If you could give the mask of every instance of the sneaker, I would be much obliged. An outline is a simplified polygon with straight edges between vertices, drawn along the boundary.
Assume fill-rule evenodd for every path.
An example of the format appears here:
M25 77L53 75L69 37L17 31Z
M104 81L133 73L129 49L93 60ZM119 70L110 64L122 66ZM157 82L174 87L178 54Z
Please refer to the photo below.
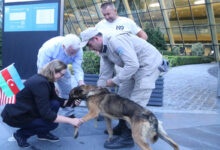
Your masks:
M19 147L26 148L30 147L30 145L31 144L27 143L27 139L23 137L19 136L17 132L16 131L13 135Z
M125 135L127 136L125 136L121 135L123 136L118 136L114 138L110 141L106 141L104 144L104 147L108 149L118 149L125 148L129 148L134 146L134 142L132 137L130 136Z
M38 140L44 140L52 142L58 142L59 140L59 138L54 135L50 133L48 133L44 135L38 135Z

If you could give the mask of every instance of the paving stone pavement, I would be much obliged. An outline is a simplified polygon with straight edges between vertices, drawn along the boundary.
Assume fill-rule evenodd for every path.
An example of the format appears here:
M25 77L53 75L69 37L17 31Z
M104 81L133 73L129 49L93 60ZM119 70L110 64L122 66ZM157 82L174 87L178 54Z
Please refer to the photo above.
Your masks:
M175 67L171 68L167 74L163 75L164 79L163 107L148 107L154 111L163 111L163 110L167 112L171 111L200 112L215 112L218 110L217 103L217 67L217 63L211 63L207 64L201 64L187 65ZM210 69L215 69L214 73L216 75L214 76L209 73Z

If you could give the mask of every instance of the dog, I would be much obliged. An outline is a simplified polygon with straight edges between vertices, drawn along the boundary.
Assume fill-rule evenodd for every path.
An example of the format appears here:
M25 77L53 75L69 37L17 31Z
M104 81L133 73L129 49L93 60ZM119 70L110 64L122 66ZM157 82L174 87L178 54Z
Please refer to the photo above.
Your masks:
M89 111L82 119L85 122L94 118L98 117L99 113L103 115L105 119L109 136L108 141L112 140L113 136L112 126L111 119L123 119L127 121L131 126L132 136L136 144L143 150L151 150L150 146L146 141L147 139L153 143L154 143L160 138L166 142L176 150L180 150L178 146L167 134L160 123L158 123L156 116L152 112L132 101L128 99L119 96L119 95L111 93L105 88L99 88L93 85L83 85L74 88L70 91L69 100L73 101L77 99L86 100ZM75 126L74 137L77 138L78 134L78 128Z

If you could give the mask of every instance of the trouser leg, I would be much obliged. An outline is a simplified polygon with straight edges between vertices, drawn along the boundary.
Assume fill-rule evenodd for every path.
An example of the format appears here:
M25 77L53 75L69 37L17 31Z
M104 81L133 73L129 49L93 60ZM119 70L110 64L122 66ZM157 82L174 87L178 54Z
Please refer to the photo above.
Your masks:
M144 74L145 72L144 67L142 71L141 69L134 77L135 82L134 83L134 87L130 95L130 99L135 102L142 106L142 107L146 107L147 103L148 104L152 91L155 87L155 83L158 77L159 77L160 71L157 69L153 71L149 74Z
M152 89L141 89L143 90L139 89L134 89L131 94L131 95L130 99L143 107L146 107L149 101L152 91Z
M132 89L133 91L134 80L130 79L132 80L129 80L125 82L120 84L118 94L122 97L128 98L131 96L127 93L131 93ZM113 128L113 135L121 135L122 133L122 129L127 127L126 123L127 122L121 119L119 119L119 121L117 125ZM104 132L107 134L107 131Z
M132 147L134 146L134 142L132 136L131 131L127 126L125 121L123 120L124 121L120 120L122 121L121 124L123 126L124 126L121 130L122 134L121 132L121 135L114 138L110 141L106 141L104 144L104 147L110 149L116 149L123 148ZM119 123L120 125L120 122Z
M27 125L22 127L22 128L17 130L17 132L20 136L21 135L27 139L28 138L34 135L41 135L46 134L55 129L58 127L58 123L54 123L46 121L42 119L35 119L35 120L31 122L31 123Z
M23 137L27 139L28 138L34 135L42 134L46 134L58 127L58 123L55 123L44 120L42 118L38 118L34 120L28 124L25 125L20 127L21 128L17 130L17 133ZM55 100L51 100L50 102L51 106L51 109L55 112L57 113L59 109L60 105L59 101Z
M129 99L131 95L131 93L134 87L134 83L135 83L134 79L129 79L131 80L128 80L120 84L119 87L118 93L121 97L128 98Z

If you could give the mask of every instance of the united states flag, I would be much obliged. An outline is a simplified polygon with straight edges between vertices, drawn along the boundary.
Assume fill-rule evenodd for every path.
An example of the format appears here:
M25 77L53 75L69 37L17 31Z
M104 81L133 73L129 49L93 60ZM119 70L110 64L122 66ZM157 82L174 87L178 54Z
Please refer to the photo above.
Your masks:
M9 104L15 104L16 100L16 96L14 95L10 97L7 97L2 90L0 86L0 105Z

